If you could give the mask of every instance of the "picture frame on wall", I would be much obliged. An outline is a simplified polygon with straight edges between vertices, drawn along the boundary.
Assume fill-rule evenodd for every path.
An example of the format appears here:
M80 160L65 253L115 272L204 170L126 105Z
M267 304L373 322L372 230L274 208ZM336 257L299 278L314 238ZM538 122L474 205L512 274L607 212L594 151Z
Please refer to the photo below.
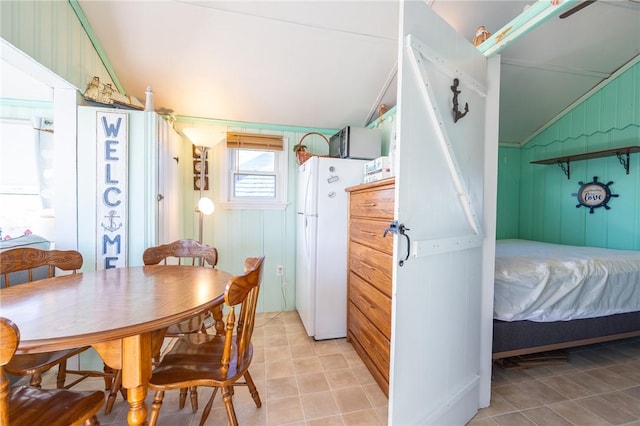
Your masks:
M200 175L194 175L194 190L200 190ZM204 178L204 190L209 190L209 185L208 178L206 175Z
M197 145L192 145L192 155L194 159L198 159L201 158L201 151L200 147L196 146Z
M193 171L194 175L199 175L201 171L201 161L199 160L194 160L193 163ZM208 163L209 162L205 161L205 171L204 169L205 176L208 175Z

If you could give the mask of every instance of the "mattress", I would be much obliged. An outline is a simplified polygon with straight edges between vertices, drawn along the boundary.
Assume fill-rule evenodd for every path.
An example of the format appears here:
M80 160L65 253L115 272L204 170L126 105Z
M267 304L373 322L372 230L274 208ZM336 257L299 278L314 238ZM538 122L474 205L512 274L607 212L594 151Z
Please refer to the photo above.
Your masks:
M498 240L496 246L495 284L494 293L494 318L504 321L517 321L524 320L540 322L565 321L606 316L621 313L640 311L640 251L621 250L553 244L526 240Z

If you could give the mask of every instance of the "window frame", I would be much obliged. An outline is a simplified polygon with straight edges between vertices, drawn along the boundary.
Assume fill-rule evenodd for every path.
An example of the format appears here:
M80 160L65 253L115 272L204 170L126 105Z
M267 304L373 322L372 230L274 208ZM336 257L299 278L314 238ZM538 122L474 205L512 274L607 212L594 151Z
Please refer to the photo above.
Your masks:
M234 162L233 156L237 150L241 150L244 148L230 148L226 146L223 147L222 163L220 180L221 186L222 199L218 204L225 209L273 210L280 210L285 209L288 204L288 138L283 136L283 150L274 150L264 149L264 151L270 151L275 153L274 165L276 181L275 187L276 193L275 199L238 199L233 197L233 189L234 175L237 171L232 169ZM253 151L258 150L254 148L246 148L243 150Z

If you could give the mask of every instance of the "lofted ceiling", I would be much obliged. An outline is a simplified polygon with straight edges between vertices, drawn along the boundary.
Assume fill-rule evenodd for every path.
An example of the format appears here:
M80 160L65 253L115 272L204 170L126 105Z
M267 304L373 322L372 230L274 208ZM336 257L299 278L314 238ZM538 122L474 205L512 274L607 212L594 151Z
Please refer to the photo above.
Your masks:
M183 116L307 127L340 128L346 125L365 125L376 116L378 104L395 105L395 80L399 7L397 1L291 1L117 1L77 0L125 92L143 101L147 85L152 87L156 109ZM571 104L640 53L640 0L599 0L565 19L554 17L507 47L502 53L500 124L500 142L520 144ZM428 0L432 8L468 39L472 40L477 26L483 25L494 34L534 1L470 1Z

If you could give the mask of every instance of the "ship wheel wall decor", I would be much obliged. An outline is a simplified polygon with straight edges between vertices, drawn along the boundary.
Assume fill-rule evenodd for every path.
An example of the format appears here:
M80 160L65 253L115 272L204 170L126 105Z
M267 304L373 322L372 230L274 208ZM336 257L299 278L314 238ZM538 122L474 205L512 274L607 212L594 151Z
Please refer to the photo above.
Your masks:
M584 183L579 181L580 188L577 193L573 193L572 196L576 196L579 203L576 207L578 208L583 206L590 209L590 214L593 214L595 208L603 207L607 210L611 209L609 208L608 203L612 197L618 197L618 194L612 194L609 186L614 183L611 181L605 184L601 182L598 182L598 177L594 176L592 182Z

